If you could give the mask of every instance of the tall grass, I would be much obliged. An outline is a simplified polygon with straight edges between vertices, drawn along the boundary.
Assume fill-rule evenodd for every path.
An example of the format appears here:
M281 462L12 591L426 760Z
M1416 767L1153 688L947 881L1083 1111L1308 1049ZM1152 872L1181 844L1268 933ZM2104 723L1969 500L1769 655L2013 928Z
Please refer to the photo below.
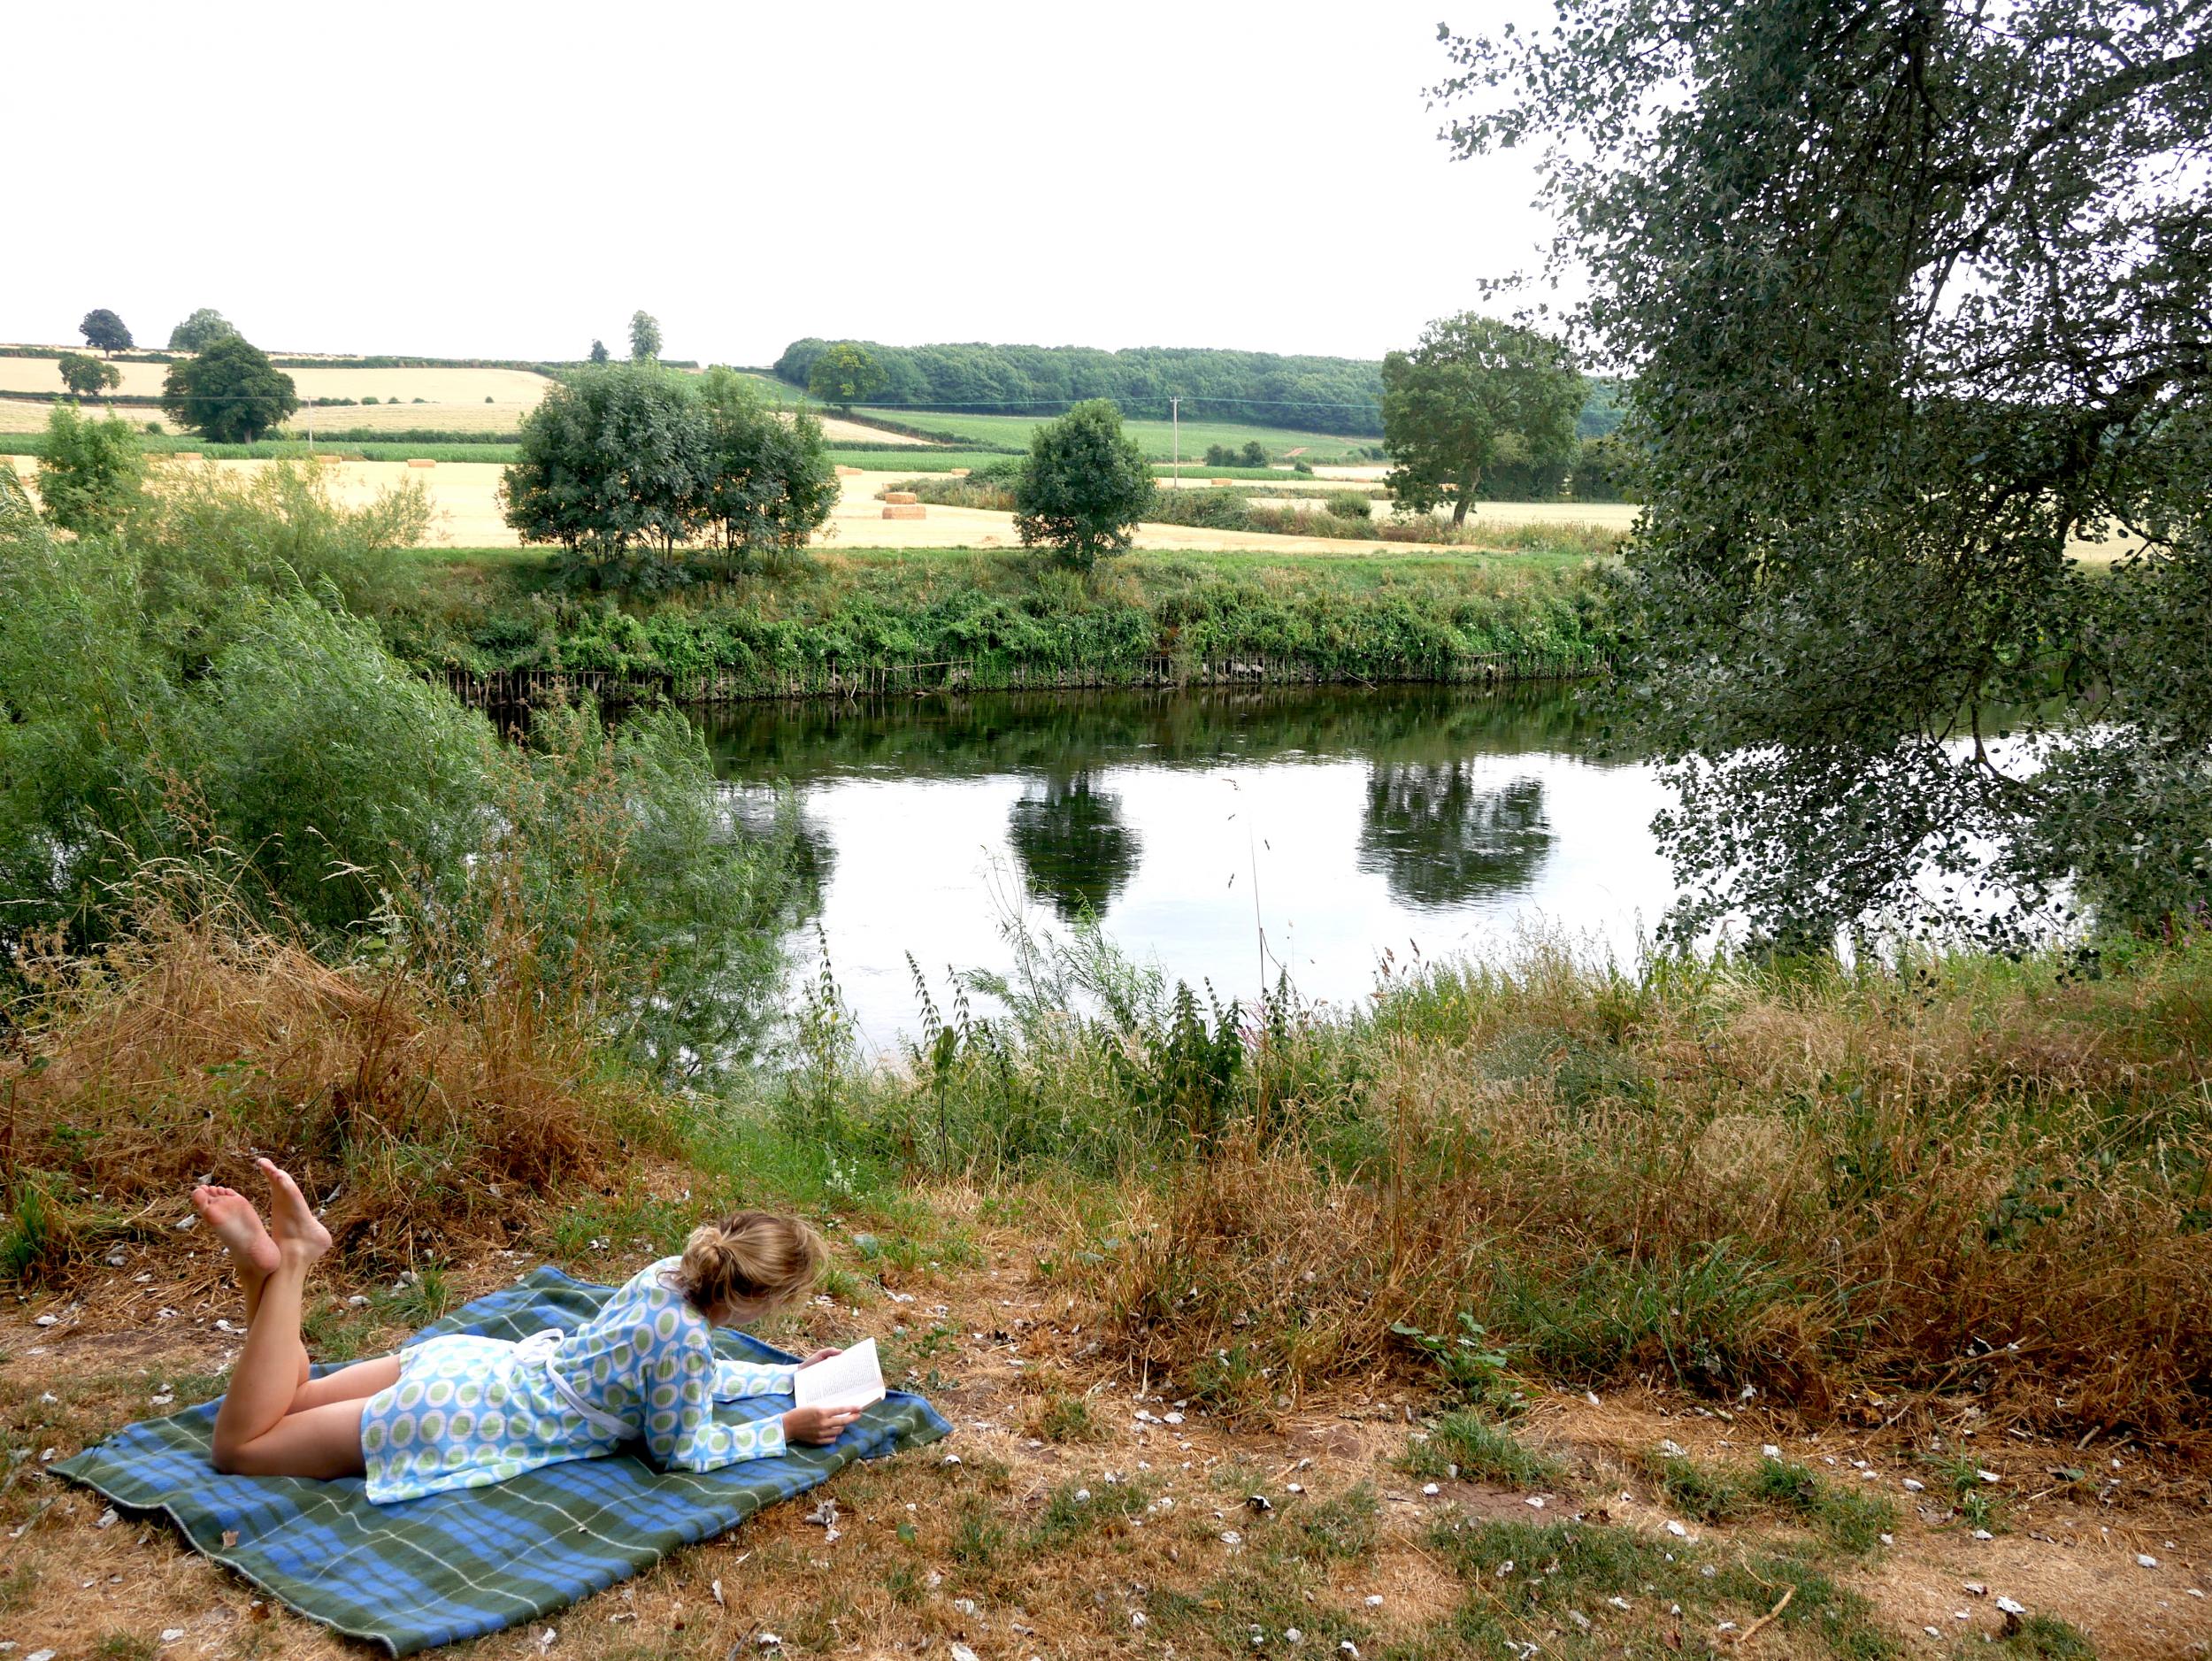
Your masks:
M997 1021L956 1020L915 1051L905 1082L855 1084L843 1100L849 1134L908 1161L974 1170L1069 1165L1125 1183L1123 1220L1071 1248L1055 1270L1100 1296L1153 1372L1248 1412L1271 1413L1314 1386L1403 1365L1428 1369L1471 1327L1517 1367L1587 1381L1644 1377L1732 1396L1747 1388L1817 1419L1857 1387L1963 1394L2032 1423L2192 1434L2212 1403L2212 1113L2198 1059L2212 1039L2212 942L2148 956L2124 977L2079 982L2055 958L2014 965L1967 957L1885 969L1655 962L1634 973L1540 949L1509 968L1435 968L1386 990L1371 1014L1321 1019L1279 997L1261 1011L1221 1009L1143 981L1117 1006L1104 967L1042 983Z

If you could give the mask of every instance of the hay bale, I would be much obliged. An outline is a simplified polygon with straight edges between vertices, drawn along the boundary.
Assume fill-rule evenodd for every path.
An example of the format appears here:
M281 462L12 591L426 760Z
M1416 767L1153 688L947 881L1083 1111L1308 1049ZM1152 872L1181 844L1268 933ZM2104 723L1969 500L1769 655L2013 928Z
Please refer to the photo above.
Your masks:
M1238 481L1231 478L1215 478L1210 481L1210 484L1216 486L1231 486Z
M840 477L859 476L863 470L855 466L838 465L835 468L835 474Z
M916 503L887 504L882 510L882 518L886 519L922 519L926 518L926 507Z
M181 461L200 461L205 458L203 452L173 452L172 458Z
M970 476L972 469L961 467L949 470L948 476L963 478Z
M319 452L312 455L312 459L320 462L342 462L345 458L342 453L326 453Z
M888 504L913 504L918 501L918 496L915 492L893 490L882 493L881 500Z
M431 468L436 465L435 460L429 458L409 458L405 465L411 468Z

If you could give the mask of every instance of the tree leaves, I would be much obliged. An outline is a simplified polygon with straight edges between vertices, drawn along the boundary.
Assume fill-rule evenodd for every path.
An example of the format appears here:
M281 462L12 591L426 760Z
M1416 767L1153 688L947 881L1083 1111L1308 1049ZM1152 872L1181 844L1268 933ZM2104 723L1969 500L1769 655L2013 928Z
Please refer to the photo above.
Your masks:
M1578 350L1636 375L1627 433L1639 455L1647 511L1630 558L1631 590L1646 633L1625 694L1683 796L1659 828L1692 897L1674 920L1686 932L1732 915L1763 941L1818 946L1869 922L2016 939L2080 901L2108 927L2150 927L2212 903L2212 629L2206 629L2212 296L2212 43L2202 8L2166 0L2117 10L2085 0L2032 0L2002 12L1903 0L1839 9L1806 0L1736 9L1699 0L1563 0L1555 35L1447 40L1456 73L1435 91L1455 112L1447 136L1466 156L1509 144L1548 144L1545 197L1561 227L1552 269L1589 282L1569 336ZM2074 558L2080 539L2110 527L2140 538L2132 563L2108 574Z

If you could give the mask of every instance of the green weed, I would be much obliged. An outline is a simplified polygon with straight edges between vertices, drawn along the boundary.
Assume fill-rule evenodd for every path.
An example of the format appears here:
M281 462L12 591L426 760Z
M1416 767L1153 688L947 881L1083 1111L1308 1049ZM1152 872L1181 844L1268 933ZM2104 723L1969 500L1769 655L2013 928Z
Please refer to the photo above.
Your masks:
M1529 1490L1556 1488L1567 1474L1562 1461L1526 1445L1508 1428L1474 1411L1461 1411L1445 1415L1431 1428L1426 1440L1409 1442L1403 1466L1413 1475L1429 1479L1457 1477Z

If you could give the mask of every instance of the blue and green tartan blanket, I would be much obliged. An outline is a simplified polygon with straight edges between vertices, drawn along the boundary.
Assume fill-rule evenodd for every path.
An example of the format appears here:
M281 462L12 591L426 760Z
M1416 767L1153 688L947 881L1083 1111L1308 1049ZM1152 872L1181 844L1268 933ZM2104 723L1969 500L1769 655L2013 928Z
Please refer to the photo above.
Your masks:
M674 1549L717 1536L768 1504L799 1495L853 1462L923 1445L949 1434L952 1427L920 1396L893 1392L826 1448L803 1448L704 1474L661 1472L631 1453L547 1466L494 1486L451 1491L383 1507L367 1503L361 1478L326 1481L219 1475L209 1462L215 1402L132 1426L51 1469L127 1508L166 1512L194 1547L311 1619L403 1656L542 1617L649 1567ZM518 1340L546 1326L573 1327L601 1307L615 1288L577 1281L550 1267L538 1267L516 1285L472 1302L407 1341L455 1332ZM733 1357L786 1362L794 1358L739 1332L717 1332L718 1350Z

